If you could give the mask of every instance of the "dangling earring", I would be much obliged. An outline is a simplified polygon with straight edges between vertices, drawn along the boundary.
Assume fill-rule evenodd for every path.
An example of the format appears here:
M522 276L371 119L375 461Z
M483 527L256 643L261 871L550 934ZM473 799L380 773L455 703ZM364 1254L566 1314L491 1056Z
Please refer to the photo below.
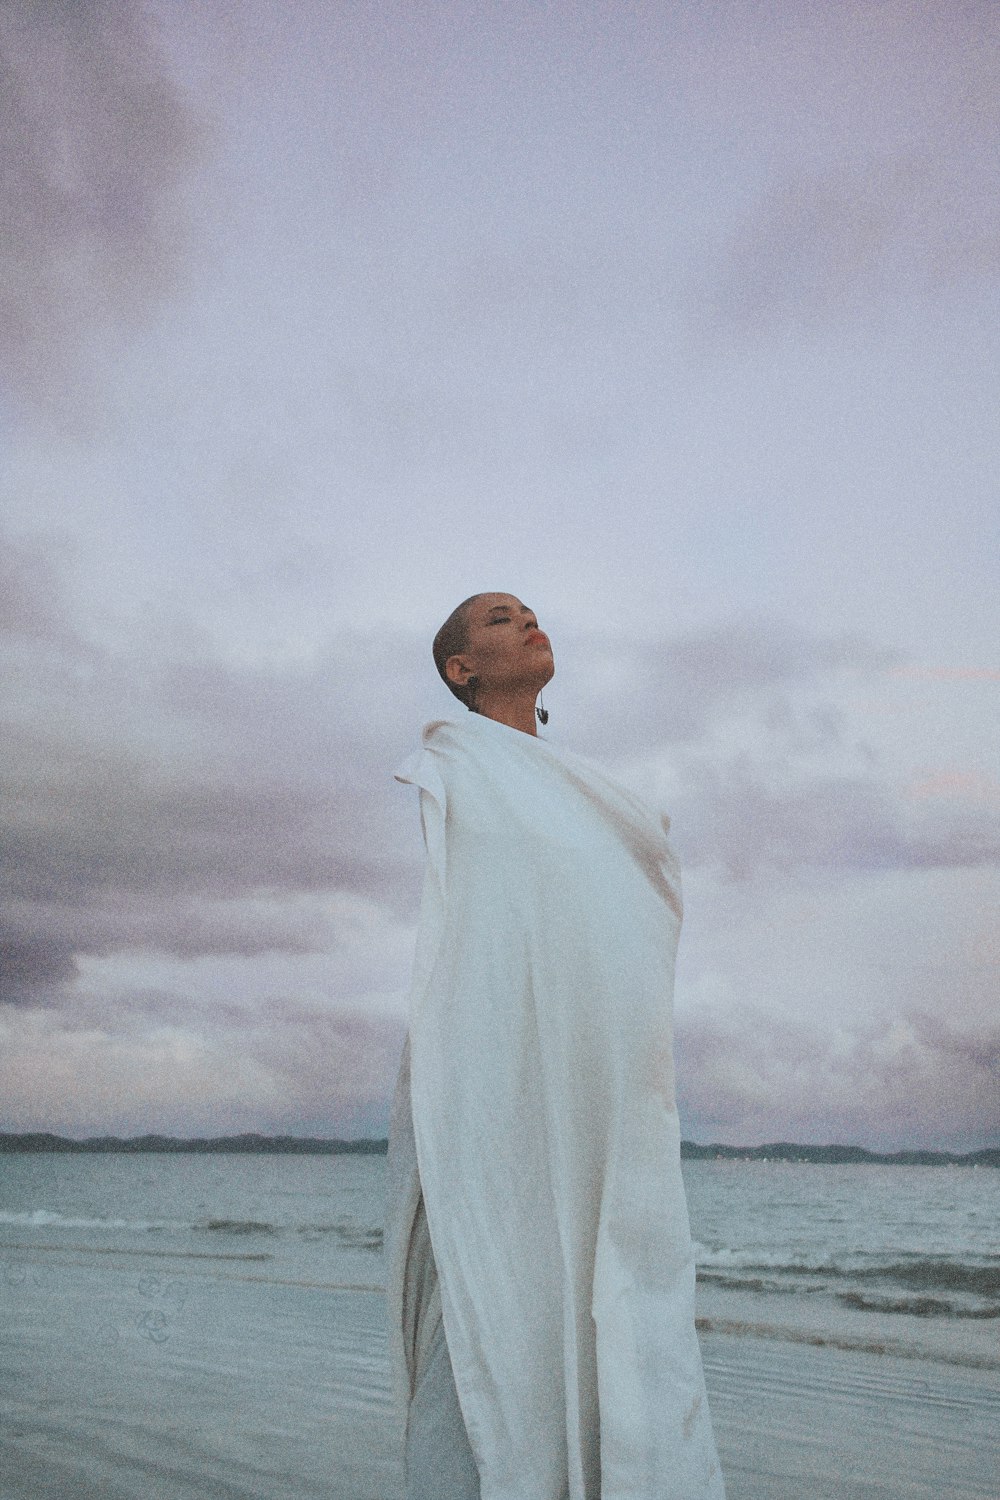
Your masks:
M538 721L543 727L548 724L549 714L544 705L541 693L539 696L539 704L535 710Z
M466 701L468 709L473 713L478 712L476 705L476 693L479 683L478 676L473 675L468 678L466 685L468 696Z

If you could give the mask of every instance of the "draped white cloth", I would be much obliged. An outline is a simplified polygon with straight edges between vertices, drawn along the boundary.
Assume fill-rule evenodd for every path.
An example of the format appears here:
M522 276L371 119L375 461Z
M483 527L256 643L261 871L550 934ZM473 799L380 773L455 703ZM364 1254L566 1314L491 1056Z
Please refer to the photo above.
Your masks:
M680 870L666 835L669 823L586 761L495 721L469 713L460 723L439 720L425 727L422 750L396 776L419 787L427 865L412 989L409 1037L394 1101L390 1137L389 1300L400 1399L409 1400L416 1357L403 1303L413 1224L422 1189L438 1278L447 1346L485 1500L724 1500L694 1323L695 1268L680 1163L672 1048L672 991L682 909Z

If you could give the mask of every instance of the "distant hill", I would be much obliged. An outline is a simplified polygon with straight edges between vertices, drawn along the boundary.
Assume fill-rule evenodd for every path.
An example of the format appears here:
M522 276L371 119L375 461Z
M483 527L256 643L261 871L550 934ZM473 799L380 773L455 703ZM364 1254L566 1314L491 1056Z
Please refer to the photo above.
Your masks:
M388 1151L386 1138L351 1140L287 1136L267 1136L254 1133L212 1138L180 1138L153 1134L128 1138L105 1136L77 1140L46 1132L21 1134L0 1132L0 1152L135 1153L158 1153L341 1154L384 1154Z
M1000 1167L1000 1147L986 1148L975 1152L962 1154L942 1151L914 1150L891 1153L878 1153L856 1146L832 1145L803 1145L781 1142L752 1147L733 1146L719 1144L701 1145L685 1141L681 1145L681 1159L696 1160L780 1161L832 1164L955 1165L978 1165Z
M388 1142L383 1138L352 1140L289 1136L267 1136L255 1133L209 1138L180 1138L153 1134L127 1138L107 1136L78 1140L45 1132L19 1134L0 1132L0 1152L135 1153L323 1154L386 1154ZM778 1161L829 1164L958 1165L1000 1167L1000 1146L963 1154L922 1150L879 1153L855 1146L829 1145L803 1145L781 1142L749 1147L718 1144L702 1145L685 1141L681 1143L682 1160Z

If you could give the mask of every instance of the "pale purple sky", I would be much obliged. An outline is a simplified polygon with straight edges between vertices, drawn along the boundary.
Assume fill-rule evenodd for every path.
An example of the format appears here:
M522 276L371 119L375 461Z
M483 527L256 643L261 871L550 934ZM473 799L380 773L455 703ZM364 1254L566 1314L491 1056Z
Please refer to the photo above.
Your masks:
M428 719L459 709L433 674L429 638L456 601L479 589L511 589L537 610L557 649L549 737L599 760L669 810L687 900L675 1000L683 1133L694 1140L801 1140L969 1148L1000 1142L1000 419L1000 11L993 3L448 4L90 0L40 6L14 2L0 13L0 58L12 82L0 101L0 417L3 909L0 918L0 1129L99 1132L381 1134L402 1037L422 856L414 797L390 776Z

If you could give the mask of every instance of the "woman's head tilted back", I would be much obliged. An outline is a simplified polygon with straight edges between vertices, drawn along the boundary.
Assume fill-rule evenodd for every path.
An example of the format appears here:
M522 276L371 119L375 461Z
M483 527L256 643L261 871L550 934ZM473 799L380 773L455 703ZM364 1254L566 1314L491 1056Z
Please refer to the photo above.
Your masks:
M452 612L434 637L433 653L438 672L451 692L472 711L509 720L511 703L530 699L532 706L539 690L553 677L554 667L551 645L539 627L533 610L509 593L479 593L465 600Z

